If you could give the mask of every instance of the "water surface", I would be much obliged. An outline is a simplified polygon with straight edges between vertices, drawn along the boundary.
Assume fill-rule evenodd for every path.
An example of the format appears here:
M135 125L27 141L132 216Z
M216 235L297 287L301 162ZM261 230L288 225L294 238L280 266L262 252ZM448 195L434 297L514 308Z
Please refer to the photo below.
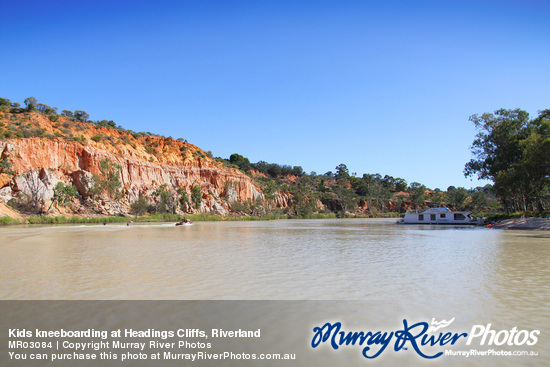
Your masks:
M172 224L49 226L10 227L0 228L0 299L126 300L348 300L372 301L374 315L367 310L354 311L355 320L364 311L364 319L400 321L404 318L429 321L432 317L441 320L456 317L460 326L492 323L496 328L541 329L541 340L537 346L538 351L550 350L550 233L534 231L507 231L474 227L406 226L395 225L393 220L352 219L348 220L291 220L248 222L198 222L191 226L177 227ZM530 360L499 359L499 364L530 365ZM546 356L536 361L550 362L550 357ZM463 361L475 365L479 365L477 361Z
M429 296L436 302L463 302L474 305L480 302L504 299L514 300L537 297L540 302L518 302L517 307L526 308L550 302L550 234L543 232L523 232L492 230L472 227L418 226L395 226L392 220L355 219L351 220L292 220L249 222L199 222L191 226L177 227L172 224L138 225L14 227L1 228L0 251L0 293L3 299L280 299L383 300L400 299L404 294L412 302L420 302Z

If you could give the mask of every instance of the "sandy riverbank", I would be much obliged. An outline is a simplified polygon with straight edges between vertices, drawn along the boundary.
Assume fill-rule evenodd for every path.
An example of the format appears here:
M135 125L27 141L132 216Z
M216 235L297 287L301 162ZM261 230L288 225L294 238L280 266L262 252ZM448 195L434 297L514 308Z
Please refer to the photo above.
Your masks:
M537 218L531 217L529 218L517 218L504 220L495 224L493 228L510 229L540 230L550 230L550 219L544 218Z

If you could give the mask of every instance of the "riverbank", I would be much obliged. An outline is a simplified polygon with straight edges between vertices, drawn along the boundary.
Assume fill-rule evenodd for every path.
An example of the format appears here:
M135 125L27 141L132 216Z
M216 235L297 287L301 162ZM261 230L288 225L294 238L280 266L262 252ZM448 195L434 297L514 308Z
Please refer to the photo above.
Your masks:
M506 229L523 230L550 230L550 219L544 218L526 217L528 218L515 218L503 220L493 225L492 228Z
M182 219L182 215L170 214L155 214L136 217L112 216L83 217L81 216L31 216L23 218L14 218L6 216L0 217L0 225L31 224L91 224L114 223L132 223L163 222L177 222ZM187 219L194 221L239 221L262 220L268 220L281 219L280 216L271 215L260 217L247 216L237 217L223 217L218 215L206 214L185 215Z
M25 217L21 216L17 217L4 216L0 216L0 226L5 225L30 224L91 224L141 222L141 223L154 222L177 222L182 219L182 215L165 213L163 214L154 214L135 217L123 216L95 216L91 217L77 216L29 216ZM191 221L259 221L285 219L330 219L341 218L334 213L316 213L312 214L299 216L291 216L284 214L273 214L261 216L236 215L234 216L223 216L215 214L189 214L184 216ZM374 213L369 216L365 215L355 214L347 215L343 218L398 218L400 213L391 212L386 213Z

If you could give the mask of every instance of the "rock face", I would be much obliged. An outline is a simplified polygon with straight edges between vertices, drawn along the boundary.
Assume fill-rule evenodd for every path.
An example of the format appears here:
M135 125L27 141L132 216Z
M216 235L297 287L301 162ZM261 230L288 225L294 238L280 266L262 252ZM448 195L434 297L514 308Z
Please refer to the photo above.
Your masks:
M87 198L91 196L91 192L93 188L93 176L90 172L82 170L78 170L71 173L73 183L76 187L79 193L83 198Z
M165 154L145 155L140 146L133 148L123 145L114 149L110 146L95 144L84 144L59 138L52 139L42 138L28 138L0 141L0 154L9 160L11 167L11 174L1 174L0 201L21 195L33 195L33 190L39 192L40 199L46 202L52 198L54 184L61 182L74 185L83 199L89 198L93 187L93 176L101 174L100 161L106 159L119 167L122 192L121 207L102 211L111 214L119 212L128 212L130 204L141 195L145 195L150 199L153 192L163 185L167 191L174 193L179 189L185 190L190 198L192 187L199 186L203 197L199 211L206 212L216 212L223 215L229 214L229 202L235 201L242 202L249 200L264 200L264 196L260 188L256 186L251 178L234 168L228 168L204 155L201 150L189 144L173 140L170 145L179 145L185 147L183 154L174 149L170 151L164 150ZM276 200L278 206L288 205L288 194L280 193ZM165 143L169 138L158 138Z

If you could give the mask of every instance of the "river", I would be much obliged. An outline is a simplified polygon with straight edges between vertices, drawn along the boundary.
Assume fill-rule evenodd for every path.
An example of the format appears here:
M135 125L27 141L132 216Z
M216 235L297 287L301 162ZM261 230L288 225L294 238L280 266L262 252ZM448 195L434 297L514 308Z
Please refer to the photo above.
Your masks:
M392 219L346 219L342 220L288 220L244 222L197 222L190 226L177 227L172 224L17 226L0 228L0 295L3 300L315 300L367 301L377 305L377 317L384 319L420 318L425 320L459 318L462 325L491 323L502 328L541 329L541 345L549 346L550 335L550 233L535 231L509 231L471 227L396 225ZM541 360L548 365L550 356Z

